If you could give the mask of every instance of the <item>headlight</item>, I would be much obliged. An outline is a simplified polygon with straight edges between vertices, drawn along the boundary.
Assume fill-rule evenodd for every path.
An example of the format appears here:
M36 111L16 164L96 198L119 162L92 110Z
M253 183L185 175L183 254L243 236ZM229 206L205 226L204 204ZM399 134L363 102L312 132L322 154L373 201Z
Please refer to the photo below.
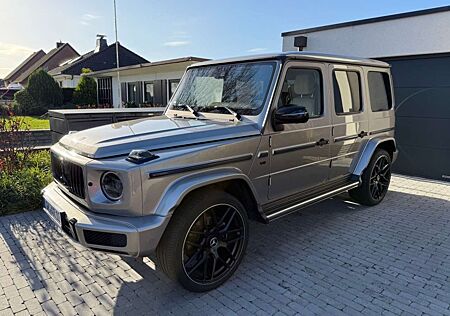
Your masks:
M119 200L122 196L123 190L123 186L122 182L116 173L110 171L106 171L102 176L101 181L101 187L102 191L107 198L113 201L115 201Z

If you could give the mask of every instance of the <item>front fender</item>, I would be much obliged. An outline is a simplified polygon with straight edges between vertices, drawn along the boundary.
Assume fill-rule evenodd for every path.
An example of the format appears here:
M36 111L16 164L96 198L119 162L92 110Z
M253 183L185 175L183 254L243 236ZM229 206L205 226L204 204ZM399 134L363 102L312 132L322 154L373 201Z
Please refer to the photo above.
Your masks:
M217 183L229 180L245 180L257 202L259 212L262 213L262 210L258 201L259 201L256 191L249 178L238 169L231 167L221 168L187 175L179 178L172 182L166 189L161 199L156 207L155 215L166 216L172 213L176 208L189 193L198 188Z
M377 148L382 144L388 142L392 142L395 151L396 151L396 142L394 137L386 136L381 136L383 137L378 137L370 139L363 145L358 155L351 165L351 173L356 176L360 177L369 164L372 157ZM394 156L395 158L395 152Z

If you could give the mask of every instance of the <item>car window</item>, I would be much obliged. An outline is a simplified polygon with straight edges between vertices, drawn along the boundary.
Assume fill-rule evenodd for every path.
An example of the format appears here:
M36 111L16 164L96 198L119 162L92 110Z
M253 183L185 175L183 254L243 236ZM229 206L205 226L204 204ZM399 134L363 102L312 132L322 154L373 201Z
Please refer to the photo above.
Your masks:
M322 97L323 93L321 72L317 69L295 68L289 68L286 73L278 103L278 107L293 106L303 106L307 111L310 118L318 117L323 114L323 102Z
M368 74L368 81L369 93L371 104L372 111L376 112L388 110L392 108L392 100L390 82L388 73L382 72L378 72L370 71Z
M225 64L197 67L188 70L170 102L169 107L176 110L184 109L186 104L198 112L212 112L223 113L223 107L227 107L242 115L257 115L261 112L268 94L276 65L275 62L267 61L269 62L256 62L229 64Z
M362 107L361 93L361 89L359 73L355 71L335 70L333 74L333 82L334 96L335 108L336 114L346 114L357 113L361 111Z

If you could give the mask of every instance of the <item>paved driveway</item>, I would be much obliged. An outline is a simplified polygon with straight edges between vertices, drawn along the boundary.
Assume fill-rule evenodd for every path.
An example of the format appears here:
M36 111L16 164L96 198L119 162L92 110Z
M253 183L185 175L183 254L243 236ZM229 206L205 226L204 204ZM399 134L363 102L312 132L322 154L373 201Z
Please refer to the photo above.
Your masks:
M450 314L450 185L398 177L394 177L390 192L382 204L372 208L362 207L346 200L345 196L330 200L268 225L252 223L250 243L243 263L231 280L219 289L203 294L188 293L156 270L151 260L139 261L91 251L73 245L55 231L43 212L32 212L0 218L0 314L62 314L66 315L111 314L193 314L197 315L225 314L323 314L327 315L350 314Z

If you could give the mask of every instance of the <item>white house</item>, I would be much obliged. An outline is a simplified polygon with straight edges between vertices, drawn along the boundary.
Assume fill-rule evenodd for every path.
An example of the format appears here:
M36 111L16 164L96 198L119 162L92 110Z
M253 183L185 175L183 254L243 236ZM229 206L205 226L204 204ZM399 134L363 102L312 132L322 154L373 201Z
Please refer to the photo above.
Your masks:
M93 72L86 75L96 78L97 83L98 95L98 101L99 105L107 104L119 107L125 103L133 103L137 105L144 104L151 106L165 106L170 98L186 69L190 65L207 59L195 57L185 57L181 58L146 63L135 65Z

